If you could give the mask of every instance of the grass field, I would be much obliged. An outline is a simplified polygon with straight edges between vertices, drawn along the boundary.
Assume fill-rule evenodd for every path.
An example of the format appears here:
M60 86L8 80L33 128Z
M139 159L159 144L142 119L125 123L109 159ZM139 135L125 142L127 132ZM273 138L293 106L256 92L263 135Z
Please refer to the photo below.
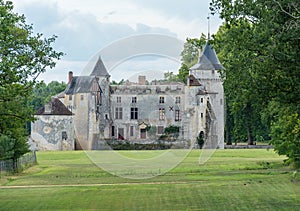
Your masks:
M277 156L272 150L258 149L247 149L243 150L219 150L214 153L211 159L202 166L198 162L201 150L194 150L175 168L163 175L147 179L132 180L111 175L98 167L89 159L85 152L79 151L53 152L38 152L37 156L39 165L34 166L15 176L2 175L0 182L0 210L300 210L300 190L299 173L295 174L293 170L283 164L284 157ZM141 151L137 152L123 151L121 155L130 157L149 158L160 153L159 151Z

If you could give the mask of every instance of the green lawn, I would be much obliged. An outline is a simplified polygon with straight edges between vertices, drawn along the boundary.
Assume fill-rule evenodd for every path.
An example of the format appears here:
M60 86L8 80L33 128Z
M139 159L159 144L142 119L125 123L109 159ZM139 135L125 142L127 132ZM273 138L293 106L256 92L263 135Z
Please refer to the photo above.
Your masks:
M194 150L175 168L163 175L147 179L138 179L134 180L118 177L104 171L98 167L81 151L53 152L37 152L38 164L26 170L22 174L15 176L2 176L0 180L0 210L300 210L300 191L299 172L295 178L293 174L294 170L282 165L284 158L277 155L271 150L259 149L234 150L218 150L209 161L203 165L199 165L200 150ZM164 151L121 151L121 155L129 158L150 159L164 153ZM104 151L105 156L109 156L109 151Z

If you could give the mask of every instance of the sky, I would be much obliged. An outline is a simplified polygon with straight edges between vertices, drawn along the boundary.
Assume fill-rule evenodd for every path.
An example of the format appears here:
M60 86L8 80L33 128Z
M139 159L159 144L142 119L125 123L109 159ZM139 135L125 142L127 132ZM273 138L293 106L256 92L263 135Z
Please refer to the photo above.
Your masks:
M110 60L106 54L108 48L114 55L125 53L125 57L108 68L112 80L118 81L122 79L129 79L134 81L137 75L147 75L148 79L158 78L163 76L163 72L169 71L176 72L180 66L180 58L167 55L155 54L155 49L150 56L145 52L138 55L129 55L128 53L134 44L128 42L128 40L132 41L131 37L151 34L160 35L166 37L171 37L169 44L161 46L161 42L156 43L156 38L149 41L151 45L156 46L158 52L162 48L168 48L172 49L172 46L184 42L187 37L192 38L196 38L200 37L201 33L207 34L208 28L208 23L207 18L209 11L209 0L121 0L27 0L12 0L15 6L14 11L20 14L24 14L28 24L33 24L35 33L42 33L46 38L56 34L58 37L54 45L55 49L65 53L62 59L58 61L56 67L39 76L39 80L43 80L47 83L53 80L60 81L66 81L68 72L73 71L75 75L81 75L86 74L87 69L91 67L90 62L101 56L105 65L109 64ZM210 16L210 28L211 34L216 33L222 21L216 16ZM181 48L173 48L175 54L179 56ZM148 48L143 45L138 48ZM179 42L171 39L173 38L179 40Z

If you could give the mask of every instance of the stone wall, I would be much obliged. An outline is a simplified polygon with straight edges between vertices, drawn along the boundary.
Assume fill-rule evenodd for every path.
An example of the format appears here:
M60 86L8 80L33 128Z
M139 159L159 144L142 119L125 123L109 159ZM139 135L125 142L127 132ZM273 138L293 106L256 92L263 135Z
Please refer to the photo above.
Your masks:
M74 137L73 120L73 116L55 115L40 115L36 116L37 120L32 123L31 141L33 146L38 150L74 150Z

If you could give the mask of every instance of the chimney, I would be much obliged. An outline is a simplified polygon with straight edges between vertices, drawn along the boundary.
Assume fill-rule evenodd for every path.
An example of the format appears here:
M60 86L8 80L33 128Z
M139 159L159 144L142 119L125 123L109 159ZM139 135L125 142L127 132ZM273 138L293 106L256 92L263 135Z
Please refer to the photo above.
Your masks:
M45 105L44 113L47 114L51 114L52 110L52 103L50 102L46 104Z
M138 76L138 84L141 85L146 85L146 76Z
M73 78L73 72L71 71L69 71L68 78L69 76L68 83L69 84L70 84Z

